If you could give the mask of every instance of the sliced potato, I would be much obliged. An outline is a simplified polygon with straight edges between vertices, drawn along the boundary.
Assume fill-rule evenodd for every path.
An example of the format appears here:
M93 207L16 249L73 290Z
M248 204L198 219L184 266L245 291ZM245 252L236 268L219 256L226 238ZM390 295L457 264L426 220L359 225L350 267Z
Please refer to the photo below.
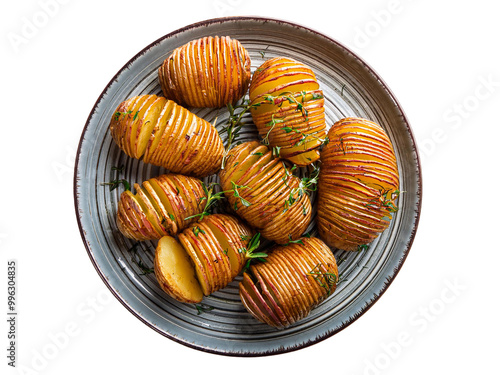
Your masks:
M250 56L240 42L227 36L211 36L191 41L175 49L164 61L158 71L159 80L165 96L183 105L194 107L222 107L228 104L235 104L245 93L248 87L251 75L250 70Z
M289 58L281 57L277 57L267 60L256 70L252 77L249 89L250 100L253 102L258 98L265 95L279 94L285 92L296 92L316 90L319 88L314 72L309 67L302 63Z
M195 274L195 270L191 260L184 248L176 239L170 236L164 236L159 241L155 253L154 265L155 275L160 285L165 292L174 298L182 302L189 303L197 303L201 302L203 295L201 287Z
M308 195L303 192L299 194L300 179L292 174L281 161L271 156L271 152L267 147L263 147L258 141L244 142L230 150L228 154L228 168L220 171L219 175L222 187L231 206L237 214L260 232L265 238L284 244L301 236L308 227L311 217L311 205ZM261 159L266 163L260 163Z
M256 263L252 265L240 284L240 295L244 301L244 305L250 307L248 311L258 320L278 328L283 328L306 317L312 309L333 293L339 280L337 265L333 254L326 244L318 238L303 237L299 243L293 243L286 246L276 246L269 250L266 262ZM254 284L253 279L258 280Z
M397 209L396 201L399 194L399 177L396 157L390 139L380 125L366 119L358 118L345 118L335 123L328 132L329 142L321 152L322 165L318 185L318 212L317 223L320 236L331 246L344 250L358 250L359 246L370 243L389 226L391 220Z
M143 95L131 98L121 103L113 115L109 125L111 136L118 146L130 157L142 160L147 163L166 168L171 172L200 177L204 177L216 173L221 166L224 148L221 138L214 126L172 101L155 95Z
M312 70L304 64L287 58L277 57L266 61L257 69L252 78L249 91L252 118L264 142L272 147L279 147L281 157L301 166L305 166L318 160L320 154L311 152L320 147L326 135L323 92L319 89L319 85ZM296 157L304 153L308 154L303 157Z
M138 184L134 184L136 195L129 191L125 191L121 194L117 214L117 226L121 233L126 237L137 240L150 240L159 239L167 234L174 235L192 223L196 218L187 219L191 216L200 214L204 208L202 201L205 197L201 181L197 178L174 174L164 174L143 182L143 188Z

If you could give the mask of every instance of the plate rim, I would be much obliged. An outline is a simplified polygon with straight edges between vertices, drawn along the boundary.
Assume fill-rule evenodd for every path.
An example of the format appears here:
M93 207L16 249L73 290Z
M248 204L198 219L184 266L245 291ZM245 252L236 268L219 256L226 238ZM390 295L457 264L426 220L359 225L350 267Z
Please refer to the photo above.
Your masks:
M73 193L75 212L80 234L87 253L97 273L108 289L121 304L134 316L150 328L167 338L183 345L203 352L225 356L242 357L255 357L268 356L292 352L313 345L333 336L346 328L367 312L380 298L386 291L399 273L408 256L416 235L420 220L422 204L422 166L417 143L411 125L405 112L397 98L384 80L369 64L349 47L324 33L303 24L273 17L255 16L228 16L211 18L189 24L168 33L158 38L140 50L123 65L113 76L105 86L92 107L83 127L76 151L73 180ZM188 341L180 339L161 330L135 311L115 290L98 265L86 236L79 210L80 206L78 170L80 163L80 157L86 132L99 104L117 77L148 50L164 40L189 30L218 23L233 22L240 21L271 22L304 30L335 44L361 63L377 80L394 102L404 121L408 135L412 142L417 175L416 188L416 208L413 228L397 265L393 270L392 275L388 276L382 287L361 309L358 313L351 316L349 320L342 322L337 328L329 330L322 335L307 341L265 352L236 352L225 350L217 350L197 345Z

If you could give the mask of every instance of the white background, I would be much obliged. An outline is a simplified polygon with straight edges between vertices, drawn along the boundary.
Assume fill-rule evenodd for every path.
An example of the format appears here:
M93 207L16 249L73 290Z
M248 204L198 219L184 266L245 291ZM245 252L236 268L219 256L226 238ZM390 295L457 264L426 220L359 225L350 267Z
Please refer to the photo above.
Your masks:
M500 99L500 22L492 1L369 0L359 1L253 1L231 0L179 1L12 0L1 2L1 117L0 302L0 373L5 374L125 374L170 373L180 368L194 374L271 372L275 368L281 373L396 374L448 374L491 373L497 368L499 323L498 314L499 247L494 234L499 232L499 122L496 109ZM406 111L420 147L423 170L423 207L417 236L403 269L383 297L354 324L323 342L292 353L262 358L234 358L204 353L183 346L161 336L135 318L107 290L89 260L77 228L72 191L74 157L83 126L98 96L115 73L132 57L149 43L183 26L206 19L234 15L259 15L296 22L324 33L354 50L383 77ZM14 258L18 265L18 313L17 370L7 367L7 262Z

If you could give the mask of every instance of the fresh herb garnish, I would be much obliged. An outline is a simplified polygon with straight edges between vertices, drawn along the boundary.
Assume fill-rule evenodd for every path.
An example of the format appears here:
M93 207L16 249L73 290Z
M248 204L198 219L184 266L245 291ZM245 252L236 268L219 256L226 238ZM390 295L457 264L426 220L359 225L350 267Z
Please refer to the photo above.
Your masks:
M324 270L323 264L318 263L312 270L308 272L320 286L326 289L328 296L332 293L339 281L339 280L336 274L332 272L328 272L328 270Z
M214 190L215 186L219 184L215 183L212 183L207 187L204 182L201 182L202 188L206 196L200 198L198 204L201 205L205 201L205 205L202 212L185 218L185 220L189 220L193 218L198 217L200 221L206 216L210 215L214 207L218 201L225 198L224 191L222 191L215 193Z
M368 249L370 247L366 244L361 244L363 245L359 245L358 244L357 249L358 252L363 251Z
M233 106L231 103L227 104L227 108L229 112L229 117L225 125L221 131L221 133L227 132L226 150L222 160L221 169L224 169L228 151L232 148L233 143L236 139L240 131L244 125L242 122L243 117L248 111L251 107L247 100L243 100L241 104Z
M125 179L118 179L117 176L111 176L112 181L106 182L101 183L101 186L110 186L110 191L112 191L122 185L124 186L125 190L131 190L131 184ZM119 167L111 167L111 171L116 172L118 172L115 174L117 174L121 173L124 169L124 165L123 165Z
M378 190L379 192L378 196L369 200L365 205L367 207L375 207L379 209L384 208L390 213L394 213L398 211L398 207L394 203L395 199L400 196L400 191L396 190L391 193L391 189L382 189L384 188ZM390 217L387 218L390 220Z
M233 196L240 199L241 204L246 207L248 207L252 204L250 202L246 200L242 197L241 196L238 190L239 189L251 189L250 187L242 185L238 185L231 181L233 188L231 191L233 192ZM237 207L236 203L238 202L235 202L235 207Z
M299 186L291 189L288 197L285 201L284 206L284 212L304 195L317 190L317 185L319 177L320 168L314 163L310 165L313 169L311 175L301 178L299 182ZM307 213L304 206L302 206L303 210L303 214L306 215Z
M199 227L197 226L196 226L192 228L193 232L194 233L197 238L199 233L206 234L206 232Z
M119 111L115 112L114 117L115 115L115 121L118 121L121 115L122 116L126 116L132 113L134 111L130 110L126 112L121 112ZM135 121L135 118L134 119Z
M213 310L214 308L215 307L199 304L201 305L197 304L195 306L197 310L197 315L199 315L203 313L203 312L207 312Z
M154 273L154 268L147 267L145 263L143 262L142 258L138 253L138 248L140 245L138 242L133 245L132 246L129 250L132 254L132 261L140 268L142 272L141 275L145 275L149 274Z
M299 244L304 245L304 244L301 238L300 238L296 240L292 240L291 234L288 235L289 241L285 244L280 245L283 246L287 246L291 244Z
M260 246L260 234L258 231L250 240L247 247L238 249L240 253L245 253L245 258L248 260L243 268L243 272L249 268L251 262L255 259L260 261L265 262L265 259L268 255L264 252L256 252Z

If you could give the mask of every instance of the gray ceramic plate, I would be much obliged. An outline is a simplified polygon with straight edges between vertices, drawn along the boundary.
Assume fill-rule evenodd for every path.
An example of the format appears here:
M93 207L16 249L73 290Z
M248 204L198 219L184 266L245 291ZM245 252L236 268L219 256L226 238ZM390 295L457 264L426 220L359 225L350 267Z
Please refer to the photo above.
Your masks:
M335 40L305 27L278 20L250 17L240 17L209 20L188 26L165 36L143 49L115 75L99 97L85 125L77 154L74 183L75 207L81 234L91 260L102 279L119 301L145 324L163 335L184 345L208 352L237 356L261 356L296 350L332 336L353 322L379 299L401 268L411 246L417 227L421 204L421 172L415 141L408 122L396 99L380 77L362 60ZM115 215L121 187L112 191L101 184L117 178L139 183L166 170L128 158L113 142L108 132L109 121L119 103L132 96L142 94L162 94L157 79L157 69L172 50L192 40L209 35L228 35L239 40L251 54L253 71L265 60L278 55L292 57L309 65L315 72L325 95L327 126L331 126L338 119L349 116L365 117L381 124L388 133L394 145L400 170L400 190L406 192L400 196L400 209L388 229L372 243L367 251L349 253L334 251L344 280L333 295L318 307L306 318L285 330L277 330L258 322L247 313L240 302L237 290L238 278L226 288L203 300L201 313L195 306L179 303L164 294L158 286L153 274L144 275L139 264L152 267L155 244L151 241L135 245L118 232L115 222ZM211 123L217 116L220 127L227 118L226 110L192 109ZM257 133L250 125L240 140L256 139ZM122 173L112 169L124 165Z

